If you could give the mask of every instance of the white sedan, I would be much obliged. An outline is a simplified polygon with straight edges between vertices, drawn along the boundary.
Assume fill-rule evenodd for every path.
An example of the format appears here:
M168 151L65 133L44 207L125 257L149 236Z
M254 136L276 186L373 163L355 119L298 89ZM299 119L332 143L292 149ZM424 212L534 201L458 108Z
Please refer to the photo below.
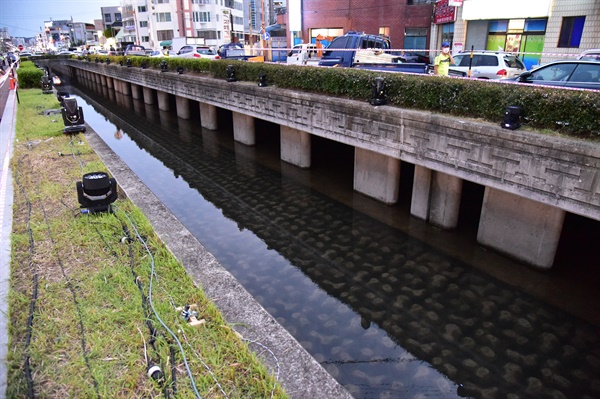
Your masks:
M207 46L185 45L176 53L175 57L184 58L191 58L206 59L213 60L222 58L217 54L217 52L214 48Z

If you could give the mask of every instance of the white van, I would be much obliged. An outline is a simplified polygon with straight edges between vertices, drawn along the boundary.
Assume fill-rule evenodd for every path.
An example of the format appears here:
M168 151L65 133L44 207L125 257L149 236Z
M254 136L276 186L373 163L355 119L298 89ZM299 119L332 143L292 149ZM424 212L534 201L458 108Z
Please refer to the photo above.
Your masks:
M318 55L318 50L315 44L302 43L294 46L287 56L287 64L292 65L318 65L320 58Z

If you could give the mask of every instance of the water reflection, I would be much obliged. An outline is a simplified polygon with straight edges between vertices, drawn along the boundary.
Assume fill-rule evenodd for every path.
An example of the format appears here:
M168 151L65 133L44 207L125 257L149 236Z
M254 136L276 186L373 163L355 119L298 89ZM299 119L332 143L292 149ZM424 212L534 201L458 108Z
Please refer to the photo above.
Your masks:
M154 107L118 100L128 111L113 106L115 102L96 97L94 105L84 104L86 120L164 203L270 313L336 378L357 398L452 397L591 397L599 395L600 358L598 329L481 272L430 245L314 190L310 185L320 177L278 161L277 153L233 143L229 131L211 132L201 129L198 121L184 121ZM112 136L116 126L125 133L119 142ZM93 108L106 115L110 122L99 116Z

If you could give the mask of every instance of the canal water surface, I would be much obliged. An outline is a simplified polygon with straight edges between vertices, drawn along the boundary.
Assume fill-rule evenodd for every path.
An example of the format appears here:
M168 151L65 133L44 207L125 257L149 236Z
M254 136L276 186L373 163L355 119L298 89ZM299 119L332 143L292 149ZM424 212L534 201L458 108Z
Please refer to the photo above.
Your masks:
M353 148L316 138L313 142L313 168L305 171L279 161L278 126L257 120L257 145L251 148L233 141L229 112L220 110L220 131L202 130L197 114L189 121L142 102L83 84L77 97L87 122L238 281L293 335L314 358L356 398L600 398L600 340L598 324L598 275L591 272L599 266L596 254L574 246L575 238L565 236L554 271L542 274L479 247L474 240L483 189L466 183L459 231L443 232L409 216L410 195L402 195L398 206L385 206L352 191ZM597 225L570 215L565 226L577 232L582 225L590 235L598 233ZM411 165L403 164L402 192L411 191Z

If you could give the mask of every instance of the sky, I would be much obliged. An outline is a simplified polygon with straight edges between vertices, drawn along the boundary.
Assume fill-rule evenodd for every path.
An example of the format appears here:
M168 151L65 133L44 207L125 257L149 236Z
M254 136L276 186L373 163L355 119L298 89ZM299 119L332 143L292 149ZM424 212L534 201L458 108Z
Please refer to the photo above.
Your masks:
M0 28L7 28L10 35L16 37L33 37L40 32L40 28L44 26L44 21L57 20L73 19L74 22L93 22L94 19L102 19L100 7L120 6L120 0L0 0Z

